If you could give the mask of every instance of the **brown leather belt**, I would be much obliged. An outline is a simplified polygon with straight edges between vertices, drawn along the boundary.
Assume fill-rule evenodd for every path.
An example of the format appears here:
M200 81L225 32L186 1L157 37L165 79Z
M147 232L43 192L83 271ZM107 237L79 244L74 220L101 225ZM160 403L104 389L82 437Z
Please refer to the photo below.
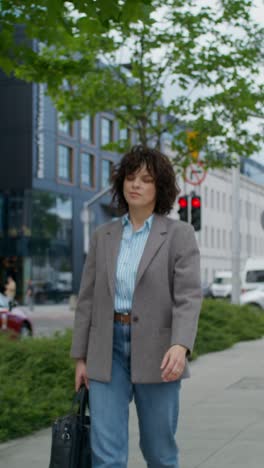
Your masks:
M114 312L114 321L119 322L123 324L130 324L131 322L131 313L122 313Z

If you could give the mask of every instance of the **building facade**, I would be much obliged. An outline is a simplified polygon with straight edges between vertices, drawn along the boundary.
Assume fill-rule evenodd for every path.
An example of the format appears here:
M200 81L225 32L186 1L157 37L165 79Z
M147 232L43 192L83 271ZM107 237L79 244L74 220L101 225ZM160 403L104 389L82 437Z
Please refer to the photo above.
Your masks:
M62 295L62 291L78 291L84 258L83 224L81 218L83 204L109 185L112 166L119 161L120 155L102 148L106 144L120 139L133 138L128 129L119 129L118 123L112 113L103 113L92 116L87 115L80 121L64 123L45 93L44 85L29 84L0 74L0 130L1 134L0 143L0 286L2 291L7 277L11 273L17 284L17 298L23 301L28 280L33 279L40 302L55 294L55 290ZM104 195L92 208L91 231L98 225L111 219L110 195Z
M81 121L63 122L45 92L44 85L28 84L0 73L0 281L0 291L10 273L17 282L17 298L23 301L28 279L32 279L39 294L39 301L60 298L64 291L77 293L85 255L84 242L84 228L82 213L84 204L108 187L112 166L119 162L120 154L104 150L103 146L114 141L128 138L133 145L137 138L127 129L120 129L114 115L108 112L84 117ZM211 283L216 269L231 269L232 247L232 187L231 172L227 170L209 170L204 181L195 191L202 196L202 229L197 235L201 253L202 280L204 284ZM264 208L264 185L255 181L262 181L264 165L247 161L242 167L240 197L241 221L240 225L241 251L241 267L248 256L264 255L264 232L259 220ZM90 209L90 233L97 226L110 220L115 214L110 205L110 194L102 196ZM183 193L190 193L195 187L179 180ZM178 219L178 204L176 203L170 216ZM173 157L164 138L163 146L166 153ZM54 297L56 290L59 295Z
M232 270L232 174L230 170L209 170L204 181L198 186L194 187L193 185L180 181L179 182L183 194L189 194L195 189L196 194L201 196L202 204L202 230L196 234L201 253L201 271L202 283L206 285L210 284L217 270ZM248 257L257 256L264 256L264 230L261 223L261 216L264 211L264 185L258 184L248 177L241 174L240 179L240 267L242 269ZM177 207L177 203L171 215L178 219Z

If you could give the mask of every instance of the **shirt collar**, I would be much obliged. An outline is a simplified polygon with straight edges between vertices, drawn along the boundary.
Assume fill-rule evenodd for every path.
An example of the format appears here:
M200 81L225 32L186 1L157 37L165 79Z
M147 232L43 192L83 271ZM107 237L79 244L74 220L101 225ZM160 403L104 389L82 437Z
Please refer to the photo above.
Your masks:
M154 214L152 214L145 220L144 224L140 229L140 230L145 228L146 224L149 230L151 229L151 228L154 216ZM124 226L128 224L132 225L129 218L129 214L127 212L126 214L122 216L122 225Z

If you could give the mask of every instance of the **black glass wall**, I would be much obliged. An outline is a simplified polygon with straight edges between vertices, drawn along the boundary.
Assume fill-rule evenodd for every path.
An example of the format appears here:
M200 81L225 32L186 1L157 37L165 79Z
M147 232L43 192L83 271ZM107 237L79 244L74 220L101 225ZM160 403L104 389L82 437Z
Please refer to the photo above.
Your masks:
M0 193L0 289L3 293L7 276L12 275L17 285L17 299L23 302L28 280L33 280L37 302L60 301L68 297L72 289L72 200L68 196L42 191L9 191Z
M29 255L29 250L31 234L31 192L25 191L5 191L0 193L0 289L2 293L4 291L7 278L10 274L16 282L17 290L17 298L21 299L23 295L23 259Z
M32 199L32 228L31 251L31 273L35 291L36 302L40 303L49 301L54 302L59 302L67 298L72 290L72 200L70 197L53 193L38 191L34 191Z

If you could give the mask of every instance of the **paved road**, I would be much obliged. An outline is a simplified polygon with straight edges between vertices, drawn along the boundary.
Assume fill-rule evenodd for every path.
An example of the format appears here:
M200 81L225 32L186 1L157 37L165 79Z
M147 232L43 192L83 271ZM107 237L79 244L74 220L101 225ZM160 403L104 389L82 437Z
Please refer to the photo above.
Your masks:
M66 304L52 305L41 305L35 306L32 312L25 307L24 308L31 319L33 323L34 329L34 336L50 336L56 331L62 331L68 328L72 328L74 319L74 311L70 310L69 306L66 302Z
M184 382L182 389L181 411L178 435L178 441L181 451L181 468L263 468L264 452L264 339L255 341L237 344L232 349L217 353L212 353L200 358L191 365L192 373L192 378ZM36 432L33 436L0 445L0 468L48 468L50 445L50 429ZM129 468L142 468L146 466L138 448L138 433L135 407L131 403L130 432L130 445Z

